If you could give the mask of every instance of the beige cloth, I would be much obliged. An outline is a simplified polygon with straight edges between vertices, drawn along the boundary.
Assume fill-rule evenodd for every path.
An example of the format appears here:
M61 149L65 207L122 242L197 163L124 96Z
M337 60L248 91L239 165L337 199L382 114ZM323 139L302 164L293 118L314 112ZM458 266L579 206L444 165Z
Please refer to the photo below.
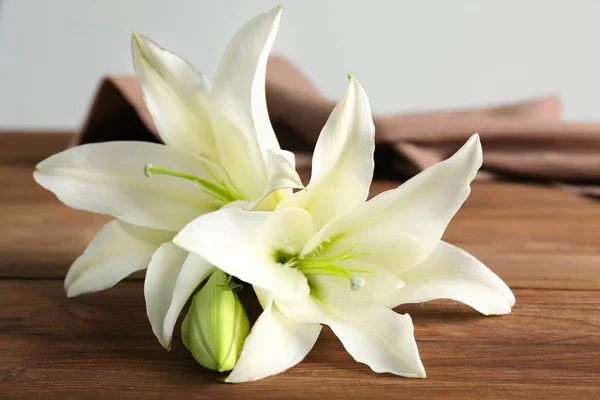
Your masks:
M392 115L375 115L377 149L376 154L376 174L381 177L405 179L446 158L455 151L475 132L479 132L484 150L484 163L479 179L496 179L505 178L551 182L583 194L600 195L600 123L573 123L560 120L561 104L557 97L548 97L505 105L456 111L439 111ZM310 166L310 154L320 131L336 102L326 99L302 73L285 59L273 56L268 64L266 91L269 113L282 147L297 153L299 169ZM155 126L144 104L138 81L133 77L109 76L102 81L83 128L73 144L118 140L136 140L159 141Z

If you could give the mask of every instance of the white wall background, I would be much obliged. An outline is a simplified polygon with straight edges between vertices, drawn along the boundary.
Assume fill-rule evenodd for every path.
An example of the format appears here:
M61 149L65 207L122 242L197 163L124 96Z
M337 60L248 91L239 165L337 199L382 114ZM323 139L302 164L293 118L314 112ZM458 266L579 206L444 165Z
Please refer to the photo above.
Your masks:
M73 129L80 125L98 80L106 73L132 73L129 44L131 30L139 31L187 58L211 77L222 50L234 31L249 18L280 3L286 8L274 51L288 56L304 70L329 97L338 99L346 88L346 73L351 72L365 87L375 110L381 112L467 106L525 98L548 93L558 93L563 97L566 118L572 120L600 120L600 0L510 0L500 1L458 0L451 1L347 0L256 0L252 1L216 0L197 1L171 0L0 0L0 129Z

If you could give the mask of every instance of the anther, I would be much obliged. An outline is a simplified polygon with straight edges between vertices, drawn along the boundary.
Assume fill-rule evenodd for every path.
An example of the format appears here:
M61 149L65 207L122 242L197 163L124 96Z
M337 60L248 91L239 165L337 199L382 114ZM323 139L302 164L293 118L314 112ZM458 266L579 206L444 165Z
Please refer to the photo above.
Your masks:
M366 282L362 277L355 275L353 275L350 279L351 288L353 291L357 291L358 290L364 286Z
M151 177L153 174L152 169L153 171L154 167L153 164L149 163L147 163L144 167L144 173L146 177Z

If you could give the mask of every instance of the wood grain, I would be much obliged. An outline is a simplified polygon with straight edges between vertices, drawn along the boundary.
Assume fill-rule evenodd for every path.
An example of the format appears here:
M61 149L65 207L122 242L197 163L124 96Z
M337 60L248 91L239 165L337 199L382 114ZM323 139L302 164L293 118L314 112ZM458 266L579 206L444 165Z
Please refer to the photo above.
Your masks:
M366 366L354 362L327 328L306 360L286 373L252 384L228 385L215 382L220 375L208 372L196 365L177 337L171 352L164 351L151 333L145 314L142 282L127 282L107 291L72 299L65 298L60 281L29 281L0 279L0 321L11 321L0 326L0 374L4 383L4 398L20 398L43 390L47 398L75 397L86 398L95 392L110 397L145 398L147 394L186 396L193 394L198 398L232 398L240 396L275 399L311 397L326 393L333 398L365 398L398 391L413 398L434 398L445 393L454 398L477 398L510 394L519 398L549 398L558 394L583 396L596 393L600 382L600 297L597 291L514 290L519 303L512 314L504 317L483 317L464 305L447 301L405 306L397 310L412 315L422 358L429 374L426 380L401 379L390 375L373 374ZM256 314L256 304L250 312Z
M61 282L69 266L108 217L72 210L59 203L53 195L36 186L31 176L35 163L66 146L71 136L62 134L28 135L0 134L0 215L3 227L0 239L0 399L178 398L221 399L387 398L434 399L544 398L585 399L600 398L600 205L594 200L574 197L549 187L506 183L475 184L470 198L446 231L445 239L472 252L501 276L513 288L518 301L511 315L500 317L483 317L464 305L448 301L403 306L399 311L412 314L419 347L429 377L422 381L372 373L366 366L354 362L327 328L306 360L286 373L251 384L229 385L218 382L219 375L201 369L183 347L177 334L171 353L163 350L153 336L145 314L142 283L139 274L109 290L72 299L65 297ZM398 182L375 182L372 194L397 186ZM248 309L254 317L260 310L255 302ZM243 294L249 300L249 290Z

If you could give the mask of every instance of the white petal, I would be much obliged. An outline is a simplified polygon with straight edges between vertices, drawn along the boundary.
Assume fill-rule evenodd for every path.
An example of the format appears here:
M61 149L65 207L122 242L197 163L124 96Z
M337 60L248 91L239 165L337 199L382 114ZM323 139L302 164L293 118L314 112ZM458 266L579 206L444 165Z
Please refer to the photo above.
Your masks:
M289 152L267 150L267 166L269 183L265 192L267 194L279 189L290 188L302 188L304 187L298 174L295 169L295 163L290 161Z
M148 268L144 285L144 292L147 314L154 333L164 347L169 347L169 342L164 340L163 329L164 319L172 300L173 293L180 270L188 255L187 252L179 248L172 243L168 242L161 245L159 249L153 255Z
M334 252L347 249L357 244L356 252L372 252L360 258L399 273L425 260L434 249L451 219L470 193L470 184L482 162L482 153L478 135L474 134L458 152L448 159L427 169L396 189L384 192L356 209L353 213L334 222L327 229L327 238L342 235L327 251Z
M174 241L178 246L202 256L212 264L226 272L244 281L273 292L275 296L292 301L305 297L309 294L309 288L305 276L295 269L287 266L278 264L275 260L274 253L277 248L273 246L273 220L278 217L278 213L266 212L252 212L229 208L225 208L203 216L190 223L175 237ZM305 229L302 225L299 229Z
M330 303L325 299L318 299L312 296L302 301L294 302L276 301L277 306L285 316L298 322L309 323L321 323L329 326L355 360L366 364L376 372L388 372L408 377L425 377L425 372L418 353L418 349L414 337L414 329L410 316L398 314L386 307L377 305L364 307L358 307L353 303L345 303L341 301L334 305Z
M305 210L293 207L287 207L271 213L267 228L268 242L270 248L276 250L280 250L286 253L295 255L299 253L315 233L314 225L310 214Z
M227 47L218 66L213 83L212 92L215 108L211 114L211 121L216 133L216 140L222 163L242 192L251 200L255 200L263 194L267 179L265 165L267 161L266 149L279 149L279 145L269 119L265 95L265 78L267 58L274 41L280 21L281 6L260 15L247 22L234 36Z
M369 102L364 91L357 81L351 78L349 87L344 97L334 109L319 137L314 151L311 181L305 191L298 192L290 201L297 206L307 209L313 216L317 227L322 227L329 221L346 214L364 202L367 198L373 174L374 128Z
M149 178L144 175L144 167L147 163L211 180L202 164L210 166L215 171L220 169L207 160L174 148L158 144L141 142L109 142L78 146L64 151L48 158L37 165L34 178L40 185L54 193L64 203L71 207L99 213L112 215L129 223L154 229L178 230L195 217L218 208L213 198L205 194L190 181L169 176L154 176Z
M263 210L268 211L274 209L279 201L287 196L292 194L291 190L286 189L300 188L304 187L299 176L296 171L293 163L290 163L290 153L292 161L294 160L293 153L285 152L280 150L278 151L267 150L267 163L268 181L267 186L262 196L249 204L247 209L259 211Z
M279 155L286 159L295 171L296 166L295 155L294 153L286 150L276 149L268 149L267 153L271 152Z
M430 256L423 262L400 275L407 285L393 294L387 303L392 307L406 303L416 303L445 298L460 301L472 307L485 315L510 313L511 309L515 302L515 297L506 284L494 273L478 260L465 251L440 240L438 245Z
M163 342L170 344L172 337L174 327L180 314L188 299L196 289L210 274L215 268L201 257L190 253L186 259L177 278L173 291L171 303L164 319L163 332Z
M170 348L173 330L180 313L191 294L210 273L215 268L203 259L195 254L189 254L170 243L165 243L152 258L146 274L144 293L146 300L147 313L154 333L165 348Z
M417 345L414 338L414 330L411 318L408 314L401 315L385 307L374 306L350 311L335 310L330 320L323 322L329 325L346 349L356 361L367 364L374 371L379 373L386 372L407 377L422 378L426 376L425 371L419 356Z
M146 37L134 33L132 37L132 51L134 66L140 81L147 106L156 124L159 134L165 143L201 155L218 162L218 154L215 140L208 115L210 111L208 107L210 87L203 74L196 70L192 65L182 58L161 47Z
M81 256L74 262L66 276L64 285L68 297L73 297L82 294L106 289L111 287L132 273L146 268L153 254L161 243L172 239L174 234L172 232L143 228L131 225L121 221L116 220L107 224L99 231Z
M279 299L274 299L278 309L288 318L297 322L309 324L328 324L333 317L323 307L323 303L313 296L309 296L301 300L292 302ZM354 305L350 305L351 308Z
M315 343L321 330L321 324L307 324L294 321L284 316L273 303L269 303L253 327L245 342L237 364L226 380L226 382L235 383L253 381L280 373L292 367L304 359Z
M262 308L265 309L270 302L274 301L273 295L272 293L257 286L253 286L253 289Z
M283 8L279 6L248 21L232 38L222 56L214 78L213 90L217 96L224 98L232 107L243 115L243 120L250 123L246 128L249 132L256 132L259 145L262 150L273 149L279 149L279 145L270 122L267 107L265 93L265 80L267 61L277 33Z

